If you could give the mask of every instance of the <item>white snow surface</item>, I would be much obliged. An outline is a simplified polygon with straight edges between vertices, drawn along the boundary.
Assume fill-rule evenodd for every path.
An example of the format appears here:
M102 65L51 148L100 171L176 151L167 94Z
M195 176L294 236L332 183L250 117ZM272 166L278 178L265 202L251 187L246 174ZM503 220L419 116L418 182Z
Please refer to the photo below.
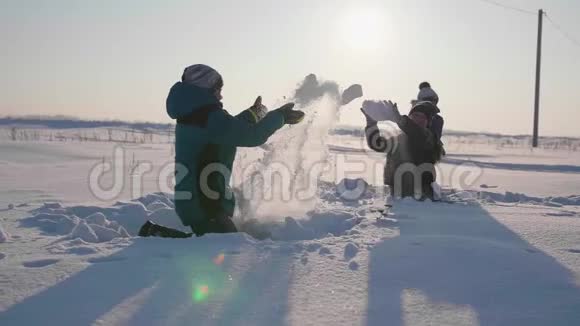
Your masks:
M4 243L8 241L10 238L10 234L4 230L4 229L0 223L0 243Z
M172 158L171 144L124 144L127 161L151 161L154 173L144 174L141 192L135 193L127 184L114 199L98 200L87 186L89 170L101 161L111 159L115 144L104 142L78 142L0 141L0 208L13 203L13 209L0 210L0 325L449 325L580 325L580 178L579 153L569 148L531 150L518 146L506 147L504 138L486 138L476 135L445 139L449 155L441 165L439 178L445 202L395 200L390 215L378 219L377 203L384 202L374 169L384 165L384 156L367 151L361 138L350 136L335 136L306 145L304 138L280 135L262 148L239 150L236 169L258 161L269 162L282 154L268 149L279 141L301 143L299 160L289 162L300 167L297 176L309 182L308 165L326 157L331 164L330 171L315 175L315 196L305 201L272 199L248 201L255 217L235 218L250 231L268 230L274 239L259 241L244 233L207 235L199 238L179 239L141 238L134 236L146 219L185 231L173 209L173 195L166 189L161 189L155 176ZM344 198L344 185L361 185L366 189L358 199ZM297 132L317 136L316 132L293 127ZM354 165L352 170L340 172L340 164ZM243 184L234 171L234 186ZM103 185L112 180L105 175ZM128 173L123 180L133 180Z

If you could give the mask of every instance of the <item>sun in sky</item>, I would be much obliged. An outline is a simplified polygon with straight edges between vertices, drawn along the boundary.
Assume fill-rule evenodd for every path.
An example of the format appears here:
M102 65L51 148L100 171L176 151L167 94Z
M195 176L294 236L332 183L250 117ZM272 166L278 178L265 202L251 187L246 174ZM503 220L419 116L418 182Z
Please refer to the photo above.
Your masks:
M340 39L348 48L355 50L371 50L379 48L385 40L384 34L385 20L384 16L378 9L370 8L352 8L345 12L339 20Z

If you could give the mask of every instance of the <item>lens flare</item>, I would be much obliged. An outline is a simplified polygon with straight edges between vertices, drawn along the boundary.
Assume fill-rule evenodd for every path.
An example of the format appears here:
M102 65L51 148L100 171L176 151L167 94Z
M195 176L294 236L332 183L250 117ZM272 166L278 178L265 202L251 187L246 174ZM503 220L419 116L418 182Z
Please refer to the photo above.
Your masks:
M192 301L197 304L200 304L207 301L211 295L211 297L219 297L224 294L224 289L231 287L231 282L233 278L223 270L223 265L225 261L225 253L221 252L215 256L203 257L196 257L188 262L189 266L185 268L190 269L191 281L190 285Z
M213 259L214 264L219 266L220 265L224 262L225 258L225 255L222 253L218 255Z
M208 297L210 292L209 290L209 286L204 284L202 285L194 286L193 296L193 300L196 302L200 302L205 301Z

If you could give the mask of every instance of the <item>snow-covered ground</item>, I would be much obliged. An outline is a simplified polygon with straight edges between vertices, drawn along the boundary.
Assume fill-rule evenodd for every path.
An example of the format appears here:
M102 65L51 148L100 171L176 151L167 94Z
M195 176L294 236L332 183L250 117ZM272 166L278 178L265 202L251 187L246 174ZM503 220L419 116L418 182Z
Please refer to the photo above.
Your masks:
M293 179L312 179L304 163L329 162L326 171L313 174L317 181L310 197L279 199L281 190L272 190L273 199L254 198L245 203L255 209L257 222L272 233L273 240L258 241L244 233L175 240L134 237L139 227L147 218L172 227L181 227L173 210L170 178L173 172L171 143L168 135L159 135L157 141L108 143L106 130L85 131L100 138L57 141L41 137L33 140L2 138L0 146L0 325L281 325L580 325L580 179L579 152L568 146L532 150L502 138L477 135L445 138L448 156L440 166L439 175L448 203L396 201L390 217L377 219L384 156L367 151L362 138L346 135L333 135L326 141L311 130L328 130L329 124L312 128L312 120L304 130L293 127L261 148L239 150L233 184L241 188L246 181L238 177L247 166L268 167L290 155L297 161L285 162L295 173ZM346 199L341 179L365 179L370 185L360 198ZM283 151L272 149L273 144L287 144Z

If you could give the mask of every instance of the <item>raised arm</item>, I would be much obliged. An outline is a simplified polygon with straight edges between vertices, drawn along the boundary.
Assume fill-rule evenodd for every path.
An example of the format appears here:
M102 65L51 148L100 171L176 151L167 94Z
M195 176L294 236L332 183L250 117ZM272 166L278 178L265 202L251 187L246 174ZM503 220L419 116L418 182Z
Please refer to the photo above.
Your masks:
M361 111L365 117L366 121L365 136L368 147L377 152L391 153L395 146L396 136L394 135L387 137L382 136L380 131L377 125L377 121L368 116L362 108Z
M256 123L251 123L240 117L235 117L223 110L219 110L211 113L208 118L208 129L210 133L210 138L213 143L244 147L252 147L259 146L265 143L270 136L284 125L284 117L282 113L277 111L273 111L267 114L263 119Z

